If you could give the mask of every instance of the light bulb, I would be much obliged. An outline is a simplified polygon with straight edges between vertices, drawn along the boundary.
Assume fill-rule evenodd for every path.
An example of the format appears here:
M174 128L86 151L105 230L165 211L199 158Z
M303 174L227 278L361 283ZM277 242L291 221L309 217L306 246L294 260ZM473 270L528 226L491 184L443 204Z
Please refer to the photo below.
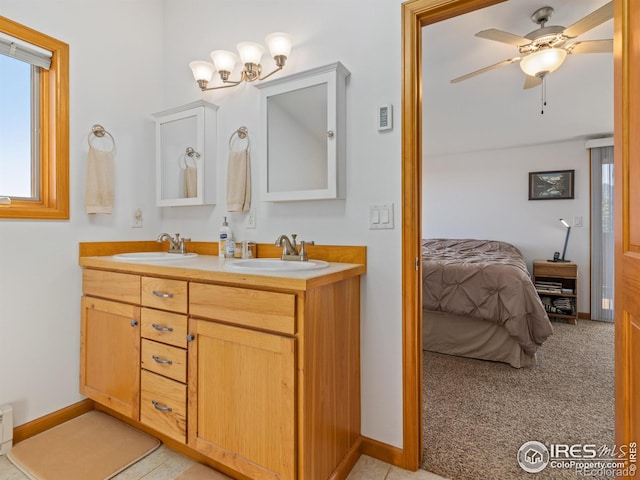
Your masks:
M264 51L264 47L258 43L252 42L241 42L237 44L237 48L240 55L241 61L244 65L248 63L259 65Z
M193 61L189 63L189 65L192 71L194 77L196 81L204 81L208 83L211 79L215 70L214 65L208 62L202 61Z

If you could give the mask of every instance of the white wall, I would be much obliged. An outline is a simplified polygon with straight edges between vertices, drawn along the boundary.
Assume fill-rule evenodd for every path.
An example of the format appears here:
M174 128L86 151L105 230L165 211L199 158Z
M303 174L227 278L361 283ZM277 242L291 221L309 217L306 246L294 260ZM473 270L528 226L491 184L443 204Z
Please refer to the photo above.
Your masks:
M565 257L579 264L579 312L590 312L589 290L590 260L590 190L589 152L583 139L562 142L496 150L489 150L460 154L423 156L423 238L471 238L499 240L511 243L521 250L531 273L533 259L550 259L555 251L562 251L567 229L558 221L564 217L572 226L574 216L582 216L584 227L572 227ZM575 170L575 199L528 201L528 173L535 171Z
M14 403L16 423L21 424L79 400L78 377L80 270L76 263L78 241L150 239L162 231L179 232L198 241L214 241L223 216L228 215L237 238L273 242L278 234L295 232L318 243L364 245L368 246L368 272L362 280L362 433L380 441L402 447L401 277L400 230L401 171L400 122L400 0L372 4L367 0L329 0L321 2L184 0L180 2L145 0L0 0L1 14L71 44L71 218L69 222L0 221L0 363L14 367L0 370L0 403ZM231 49L241 40L262 41L268 33L281 30L293 34L295 45L283 76L340 60L352 73L347 86L347 192L345 200L269 204L262 202L255 187L253 203L257 211L257 230L243 230L244 214L226 214L223 203L209 207L180 207L159 209L154 206L152 113L202 98L218 104L219 199L224 199L227 147L230 134L241 125L247 125L253 145L259 145L259 92L252 85L202 94L190 75L188 61L207 58L212 49ZM94 122L103 124L117 139L116 208L112 216L90 217L83 212L86 136ZM368 204L393 203L396 207L396 230L374 231L368 229ZM385 102L397 105L394 131L378 133L375 126L376 106ZM144 228L130 229L131 218L136 207L144 209ZM259 152L253 150L253 178L257 188Z
M46 221L0 220L0 389L0 403L13 403L15 424L19 425L82 399L78 392L79 362L80 269L77 264L78 241L150 238L159 230L158 215L151 208L153 197L147 181L153 159L153 132L144 121L142 113L151 111L162 101L161 85L156 82L162 71L162 18L161 4L154 0L118 1L24 1L0 0L0 12L4 16L70 44L70 221ZM83 209L85 164L88 134L95 123L101 124L114 136L117 143L116 168L117 179L115 213L110 216L88 216ZM148 213L145 229L133 230L129 227L131 205L141 206Z

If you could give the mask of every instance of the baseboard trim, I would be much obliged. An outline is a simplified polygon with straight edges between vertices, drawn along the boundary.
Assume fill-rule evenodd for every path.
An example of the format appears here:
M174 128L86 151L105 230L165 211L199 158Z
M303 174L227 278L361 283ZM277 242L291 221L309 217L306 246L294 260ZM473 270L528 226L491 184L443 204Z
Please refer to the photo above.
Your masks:
M362 437L359 437L354 443L349 451L337 466L333 473L329 476L328 480L345 480L351 471L361 455L362 443Z
M13 442L16 444L22 441L88 412L94 409L94 401L90 399L86 399L19 426L15 427L13 431Z
M406 468L404 461L404 457L405 457L403 449L366 437L362 437L361 453L401 468Z

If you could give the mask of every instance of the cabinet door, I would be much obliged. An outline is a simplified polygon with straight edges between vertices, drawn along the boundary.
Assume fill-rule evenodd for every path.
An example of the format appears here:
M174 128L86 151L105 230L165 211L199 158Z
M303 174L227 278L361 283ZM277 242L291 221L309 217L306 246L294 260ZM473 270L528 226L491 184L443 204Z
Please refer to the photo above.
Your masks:
M259 83L256 87L261 90L261 125L265 135L261 135L261 150L264 154L263 158L261 186L261 198L269 202L343 198L345 193L346 116L346 78L351 74L340 62Z
M190 319L190 330L194 335L194 341L189 344L188 442L189 446L253 479L277 479L286 480L295 478L295 412L294 408L295 380L295 342L293 338L249 330L202 320Z
M139 417L140 334L140 307L84 296L81 301L81 352L80 375L80 392L99 403L104 405L135 420Z

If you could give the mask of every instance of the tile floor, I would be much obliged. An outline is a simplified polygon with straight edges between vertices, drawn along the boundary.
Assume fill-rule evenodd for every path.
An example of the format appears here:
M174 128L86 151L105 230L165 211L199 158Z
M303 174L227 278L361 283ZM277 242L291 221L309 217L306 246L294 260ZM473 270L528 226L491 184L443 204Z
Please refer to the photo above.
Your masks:
M193 464L192 460L168 448L163 445L154 452L114 477L114 480L171 480L179 475ZM367 456L362 456L359 460L350 474L347 480L447 480L442 477L422 470L411 472L401 469ZM29 480L4 456L0 456L0 480Z

